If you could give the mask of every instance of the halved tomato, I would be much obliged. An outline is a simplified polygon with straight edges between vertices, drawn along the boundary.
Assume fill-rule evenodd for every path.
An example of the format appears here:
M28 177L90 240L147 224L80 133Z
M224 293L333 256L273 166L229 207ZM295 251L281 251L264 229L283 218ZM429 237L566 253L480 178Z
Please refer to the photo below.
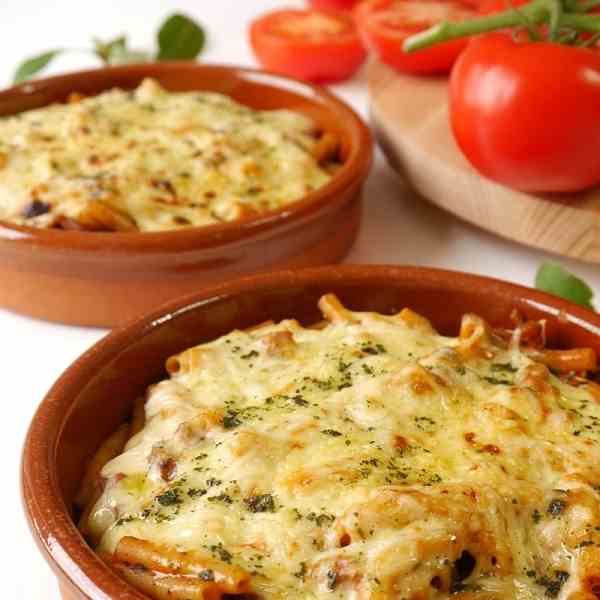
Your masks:
M309 4L316 9L333 10L350 11L361 0L309 0Z
M263 16L253 22L250 28L250 41L256 57L264 68L276 72L315 82L332 82L344 80L352 76L366 58L366 51L361 42L352 17L339 12L308 9L310 10L279 10Z
M402 45L405 39L444 20L457 21L473 18L477 13L462 1L446 0L366 0L358 4L354 12L358 27L367 46L375 52L381 61L401 71L420 74L448 73L456 59L469 42L466 38L451 41L411 53L403 52Z

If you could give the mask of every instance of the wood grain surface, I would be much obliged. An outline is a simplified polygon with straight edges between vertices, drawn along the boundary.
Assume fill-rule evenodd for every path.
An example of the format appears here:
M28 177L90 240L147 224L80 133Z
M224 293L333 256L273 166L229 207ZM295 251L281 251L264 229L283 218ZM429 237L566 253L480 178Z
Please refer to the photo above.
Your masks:
M535 195L519 192L495 183L479 175L462 155L453 138L448 119L447 82L445 78L419 78L400 74L379 63L373 63L370 68L369 81L371 100L371 115L377 138L391 163L422 196L434 204L473 224L515 241L559 254L589 262L600 263L600 187L579 194L561 195Z

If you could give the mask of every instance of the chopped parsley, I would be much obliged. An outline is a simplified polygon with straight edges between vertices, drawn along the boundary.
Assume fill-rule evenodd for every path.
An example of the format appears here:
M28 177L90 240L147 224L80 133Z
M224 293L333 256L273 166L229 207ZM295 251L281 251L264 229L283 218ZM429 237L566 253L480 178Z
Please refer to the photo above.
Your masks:
M325 513L317 514L314 511L306 515L307 520L315 522L317 526L321 527L325 525L331 525L335 519L335 515Z
M233 502L232 498L227 494L223 492L223 493L220 494L216 496L207 497L206 500L210 502L220 502L226 504L232 504Z
M567 506L566 500L558 499L553 499L548 506L547 512L553 517L559 517L564 511Z
M484 376L483 379L484 380L493 385L512 385L512 382L509 381L505 379L500 379L493 376Z
M198 577L203 581L214 581L215 579L214 571L210 569L206 569L204 570L203 570L198 573Z
M515 373L519 370L510 363L493 363L491 366L491 372L498 372Z
M304 580L305 577L307 572L307 567L305 562L301 562L299 570L297 572L293 573L293 576L298 578Z
M249 511L254 513L275 512L275 502L273 496L270 494L263 494L249 497L244 499L244 503Z
M181 504L182 501L179 494L180 494L178 489L169 489L156 497L157 502L163 506L171 506Z
M365 342L365 344L361 346L361 351L366 354L375 355L382 354L387 352L386 348L380 343Z
M334 590L338 582L338 573L332 570L329 570L326 575L327 579L327 588L330 590Z
M229 409L226 414L222 419L222 424L225 429L233 429L241 425L242 422L237 411Z
M554 570L554 577L543 576L535 582L546 589L545 596L551 598L556 598L559 594L563 586L569 578L570 576L568 572L560 570Z
M321 431L322 434L331 436L332 437L339 437L343 435L342 433L336 430L332 429L326 429Z

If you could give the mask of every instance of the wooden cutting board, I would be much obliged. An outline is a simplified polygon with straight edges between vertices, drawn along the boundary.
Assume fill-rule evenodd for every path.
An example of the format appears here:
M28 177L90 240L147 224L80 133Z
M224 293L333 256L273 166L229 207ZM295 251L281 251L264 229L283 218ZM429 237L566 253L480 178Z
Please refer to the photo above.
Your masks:
M446 78L420 78L402 75L381 64L373 63L370 68L369 81L372 120L377 138L390 162L422 196L434 204L469 222L514 241L589 262L600 263L600 188L567 196L533 195L514 191L482 177L471 167L458 148L453 138L448 122L447 83Z

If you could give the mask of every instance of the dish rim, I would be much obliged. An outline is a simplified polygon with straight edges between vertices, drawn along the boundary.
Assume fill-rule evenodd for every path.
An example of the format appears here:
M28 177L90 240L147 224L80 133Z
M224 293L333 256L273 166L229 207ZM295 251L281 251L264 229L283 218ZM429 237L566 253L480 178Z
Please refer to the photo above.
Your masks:
M21 464L21 492L25 513L36 542L54 571L66 578L83 593L93 600L112 598L120 600L148 600L112 572L85 541L71 517L69 509L61 494L54 461L54 452L64 424L80 388L102 366L114 359L131 343L157 328L163 327L178 316L216 302L257 290L275 290L320 283L333 286L339 281L357 285L392 279L401 279L445 287L449 293L457 294L477 286L485 287L495 298L520 299L533 307L558 317L563 316L571 327L583 327L600 339L600 314L538 290L493 278L456 271L432 268L395 265L333 265L292 270L283 270L243 277L208 287L191 295L171 301L122 327L116 329L97 342L73 362L58 378L40 404L31 422L24 445ZM35 496L27 483L28 479L36 482ZM43 509L36 496L43 498Z
M321 104L337 115L351 141L345 161L326 184L284 207L262 212L258 215L223 223L187 227L175 230L123 232L97 232L60 230L20 225L0 220L0 241L15 240L27 240L37 245L67 248L74 247L96 249L100 244L104 247L135 248L139 250L163 250L165 246L192 244L196 247L213 247L250 238L280 225L301 221L338 200L347 190L365 178L371 168L374 142L372 134L363 119L351 106L324 87L275 73L254 68L216 63L207 64L190 61L164 61L111 66L82 70L26 82L0 91L0 105L9 100L14 103L16 98L23 98L52 89L70 87L72 92L78 91L77 82L89 78L130 74L140 79L178 71L221 72L266 87L277 87L304 97L313 104ZM3 115L8 116L26 111L22 110Z

